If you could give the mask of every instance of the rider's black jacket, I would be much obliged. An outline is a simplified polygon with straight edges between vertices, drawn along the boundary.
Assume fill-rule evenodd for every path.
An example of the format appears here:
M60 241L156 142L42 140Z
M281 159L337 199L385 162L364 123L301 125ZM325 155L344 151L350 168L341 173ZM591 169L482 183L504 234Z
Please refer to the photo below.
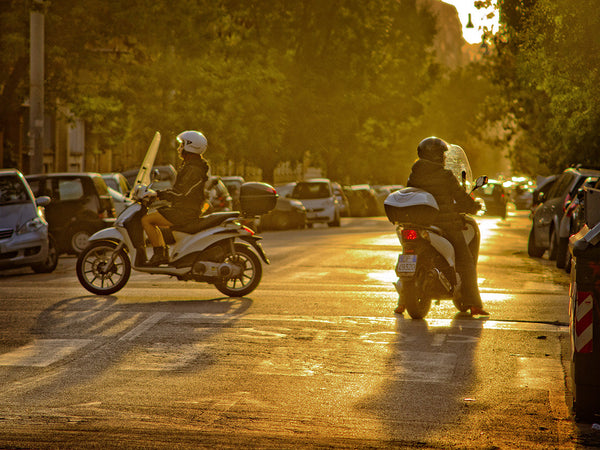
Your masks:
M177 174L176 181L171 189L160 191L158 193L159 198L166 200L171 202L171 206L158 208L159 213L168 220L175 225L184 225L200 216L205 199L204 191L205 183L208 178L208 164L204 158L195 158L184 162Z
M479 204L467 194L451 171L444 168L443 164L438 163L425 159L419 159L413 165L408 179L407 186L419 188L431 193L436 199L440 212L435 224L445 228L457 229L462 228L463 224L459 213L476 213L479 209Z

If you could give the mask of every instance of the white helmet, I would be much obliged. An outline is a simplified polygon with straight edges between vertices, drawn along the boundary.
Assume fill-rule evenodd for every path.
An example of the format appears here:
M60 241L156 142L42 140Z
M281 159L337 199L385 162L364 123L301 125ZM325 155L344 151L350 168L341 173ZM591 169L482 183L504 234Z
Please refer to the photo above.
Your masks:
M183 150L192 153L196 154L201 155L206 151L207 147L207 140L204 135L200 132L196 131L184 131L177 136L177 141L181 143Z

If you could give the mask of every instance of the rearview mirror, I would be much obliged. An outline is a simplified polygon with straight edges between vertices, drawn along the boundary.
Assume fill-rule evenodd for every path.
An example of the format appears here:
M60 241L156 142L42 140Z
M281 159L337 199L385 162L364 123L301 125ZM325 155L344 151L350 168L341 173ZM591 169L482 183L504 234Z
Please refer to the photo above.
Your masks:
M488 183L488 177L486 176L481 176L477 178L474 186L471 192L472 192L476 189L480 188Z

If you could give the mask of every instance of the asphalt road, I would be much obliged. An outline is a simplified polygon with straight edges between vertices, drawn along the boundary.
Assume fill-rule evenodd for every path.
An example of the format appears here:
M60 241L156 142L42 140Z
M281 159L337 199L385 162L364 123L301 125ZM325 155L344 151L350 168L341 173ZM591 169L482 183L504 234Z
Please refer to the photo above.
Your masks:
M530 259L525 252L529 223L526 212L511 213L506 221L481 217L482 241L478 278L485 306L492 314L487 321L458 315L449 300L433 307L426 320L416 321L392 314L398 296L391 283L399 245L393 227L383 218L343 219L341 228L315 227L307 230L264 233L264 247L273 264L266 266L260 287L246 299L225 298L213 287L134 272L127 287L113 296L91 296L76 281L73 257L63 257L53 274L35 274L27 269L0 272L0 448L384 448L580 448L600 443L590 424L577 424L570 415L568 276L546 259Z

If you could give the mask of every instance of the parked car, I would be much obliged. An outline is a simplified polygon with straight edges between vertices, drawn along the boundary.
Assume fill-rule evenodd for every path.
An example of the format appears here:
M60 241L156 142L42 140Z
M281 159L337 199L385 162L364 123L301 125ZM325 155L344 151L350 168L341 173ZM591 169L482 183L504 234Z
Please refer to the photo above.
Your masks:
M549 253L549 259L556 260L557 267L564 268L567 263L568 247L568 239L571 233L571 222L569 217L564 220L566 205L576 196L579 189L587 178L600 176L600 171L591 169L579 168L568 168L558 178L546 194L541 194L538 198L540 202L532 212L532 226L529 237L528 246L528 254L533 257L541 257L547 249Z
M289 197L292 193L297 183L295 182L285 183L287 184L278 185L274 186L279 197Z
M340 207L329 179L320 178L305 181L301 181L297 183L289 197L300 201L306 209L307 213L308 227L315 223L326 223L330 226L335 226L337 227L341 225L341 216Z
M109 194L112 197L116 212L116 217L128 206L133 202L129 199L127 197L131 189L128 180L120 173L103 173L102 176L107 185Z
M125 196L127 196L131 190L131 186L127 179L123 174L119 173L103 173L102 177L109 188L114 190Z
M491 216L499 216L503 219L505 219L507 214L507 206L508 198L505 189L500 181L490 179L487 184L477 191L477 196L482 199L485 205L485 211L484 215Z
M532 206L533 200L533 195L534 187L529 184L517 184L513 187L512 194L512 200L516 210L530 210Z
M379 201L375 192L369 185L365 184L358 185L344 186L344 191L350 203L350 217L361 217L376 216L382 214L383 202L380 209Z
M531 211L533 211L547 196L549 191L557 180L560 175L553 175L546 177L538 177L537 184L532 193Z
M167 165L156 165L151 169L155 172L157 176L153 178L152 188L155 190L162 190L171 188L175 182L177 173L173 165L169 164ZM120 172L127 179L129 186L133 187L135 183L135 179L139 172L139 168Z
M100 173L83 172L85 173L58 173L27 175L26 178L36 196L49 196L52 200L46 208L46 216L49 226L50 233L56 240L59 252L78 254L88 245L88 238L94 233L99 230L113 225L115 218L115 207L112 199L108 192L108 188Z
M222 180L216 176L210 176L205 186L205 197L210 205L206 213L209 213L221 211L233 211L233 200Z
M278 230L291 229L304 229L307 225L307 211L301 201L279 196L275 208L265 215L260 216L259 229L262 230L274 229Z
M0 169L0 269L5 269L29 266L36 272L41 273L51 272L56 268L58 261L58 254L54 240L48 230L48 225L44 215L44 209L51 201L48 196L35 197L29 185L21 172L15 169Z
M244 177L238 176L222 176L221 180L227 189L232 198L233 206L233 210L240 210L239 195L241 186L245 181Z
M332 182L332 186L334 194L337 198L340 209L340 215L343 217L348 217L349 215L350 206L349 201L345 194L341 185L336 182Z

